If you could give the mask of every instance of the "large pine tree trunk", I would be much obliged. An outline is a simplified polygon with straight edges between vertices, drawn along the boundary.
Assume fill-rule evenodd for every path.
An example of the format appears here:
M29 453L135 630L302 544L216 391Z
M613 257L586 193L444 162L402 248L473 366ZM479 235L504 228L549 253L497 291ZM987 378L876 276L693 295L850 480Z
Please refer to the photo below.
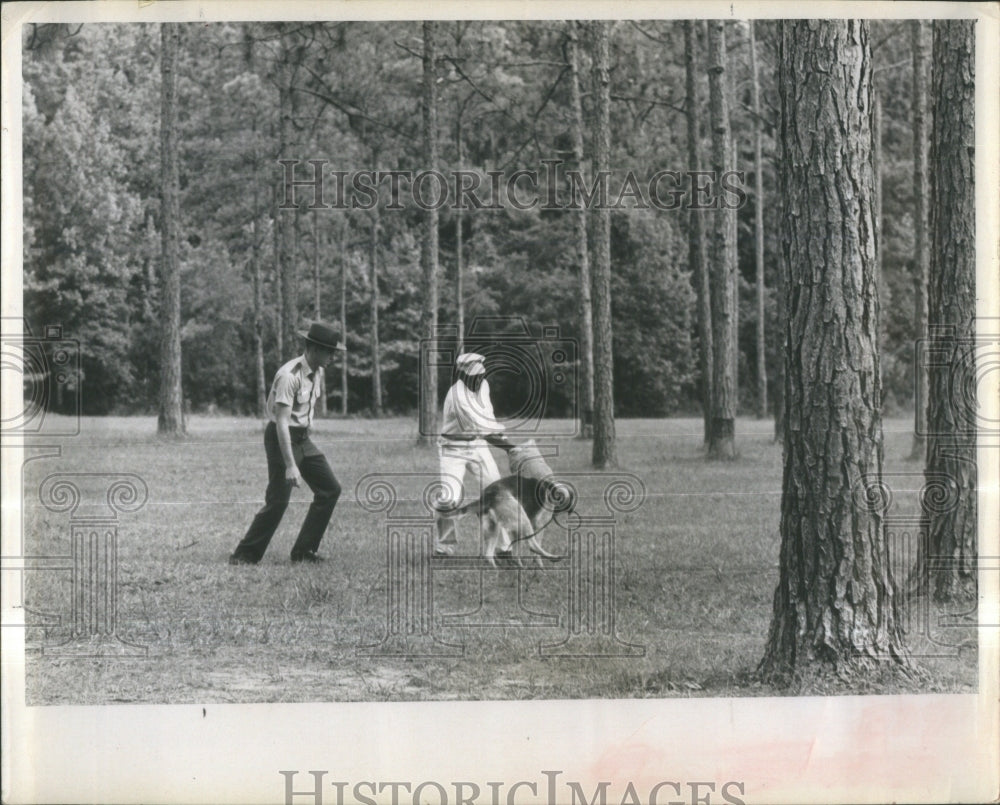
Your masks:
M759 81L756 52L755 21L749 23L749 43L751 67L752 93L752 104L754 124L755 214L755 253L756 275L757 327L756 335L757 365L757 414L760 419L766 417L768 408L767 385L765 319L764 236L763 213L764 204L763 193L762 127L759 92Z
M341 226L340 261L340 323L341 337L345 346L347 343L347 316L346 312L348 244L348 221L345 213ZM340 357L341 361L341 415L346 416L348 412L348 370L347 353L343 353Z
M592 462L595 468L617 467L614 417L610 246L611 224L610 208L604 204L597 212L594 242L594 269L592 279L593 322L594 328L594 436L592 454ZM594 70L596 102L595 157L595 173L609 169L610 157L610 95L609 52L610 22L600 21L594 23Z
M779 79L782 108L782 164L785 172L787 259L791 274L787 288L788 348L786 355L787 419L781 516L780 578L774 597L773 619L760 669L766 679L780 681L795 673L833 670L842 674L881 662L906 664L881 505L882 438L878 350L872 117L873 107L871 54L867 22L854 20L782 22Z
M465 319L464 310L464 235L463 231L464 219L463 209L461 205L457 205L455 210L456 228L456 253L455 264L456 268L455 287L456 320L458 335L456 354L461 354L464 350ZM458 169L463 170L463 128L462 123L463 109L460 104L456 111L456 157Z
M593 438L594 381L593 376L593 319L590 268L587 229L588 210L581 202L574 214L574 231L579 272L579 316L580 338L579 350L580 431L580 438ZM570 86L573 121L572 125L574 162L578 171L584 176L584 136L585 126L581 96L578 36L578 28L581 23L572 20L567 22L568 56L571 82Z
M786 391L785 356L788 352L787 331L787 301L789 297L786 290L790 285L790 270L787 259L788 251L788 235L786 223L790 220L787 187L787 173L783 168L783 157L780 146L774 148L772 163L776 181L776 198L778 210L776 225L779 247L777 255L776 289L777 311L775 331L778 359L775 366L775 382L773 388L774 414L774 441L780 443L784 442L786 421L786 412L785 401Z
M704 435L704 444L708 444L710 435L712 390L712 334L709 279L705 244L704 211L691 208L688 215L688 259L696 294L697 315ZM685 59L687 142L688 163L691 170L700 170L702 166L700 142L700 103L697 90L696 75L696 62L697 39L694 21L685 21Z
M882 256L883 252L882 241L883 224L882 203L882 172L883 168L882 145L882 105L877 83L873 83L873 155L875 186L874 192L875 214L876 248L876 286L878 290L885 287L882 281ZM881 325L879 329L880 336L879 345L883 344L882 331ZM881 294L885 293L884 289Z
M920 579L931 578L934 596L941 601L975 593L977 546L977 512L975 318L975 220L974 173L975 120L974 91L974 26L965 19L933 22L933 85L931 243L929 302L929 325L932 335L927 418L928 422L925 510L926 546L919 556Z
M914 248L914 267L915 331L917 340L926 340L928 331L928 304L927 295L929 279L928 220L928 202L930 187L927 165L928 130L927 123L927 90L925 24L922 20L910 20L913 77L912 94L913 145L914 154L913 177L915 243ZM924 437L927 427L927 377L925 369L915 361L914 434L910 460L921 460L925 458L926 445Z
M423 24L423 42L422 117L424 156L423 170L437 170L437 130L436 45L437 23L426 20ZM429 339L437 338L438 310L438 211L433 207L424 211L424 227L421 254L423 277L424 304L421 323L422 338ZM419 414L420 422L418 442L426 446L435 444L438 428L437 419L437 372L431 361L421 360L421 387L419 397Z
M710 212L711 227L708 258L710 263L713 356L712 411L708 449L708 458L735 458L736 358L734 325L735 319L735 230L732 224L736 211L720 207ZM725 46L724 21L712 19L709 23L709 65L710 111L712 134L712 168L718 177L729 168L732 150L725 84Z
M161 236L162 262L160 328L160 382L158 432L165 435L182 435L185 431L182 386L182 364L180 330L181 311L179 249L179 182L176 111L176 58L180 33L180 25L164 23L161 27L161 109L160 132L161 160Z
M379 315L380 297L379 288L378 265L379 209L377 204L372 208L370 254L371 288L371 347L373 414L376 418L382 417L382 388L380 358Z

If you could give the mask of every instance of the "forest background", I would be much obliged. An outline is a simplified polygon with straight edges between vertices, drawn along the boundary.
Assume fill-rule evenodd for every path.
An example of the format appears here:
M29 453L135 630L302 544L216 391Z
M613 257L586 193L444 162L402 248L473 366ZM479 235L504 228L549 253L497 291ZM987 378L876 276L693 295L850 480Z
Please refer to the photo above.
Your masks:
M346 323L346 388L332 369L328 389L330 410L359 415L410 414L417 408L421 317L421 209L387 210L385 194L376 209L309 209L309 192L298 192L298 210L278 210L282 154L302 161L296 177L307 177L306 159L327 160L326 170L424 170L421 134L421 23L328 22L183 25L176 67L180 234L182 385L186 411L257 414L264 384L295 351L287 334L315 317ZM155 413L160 385L160 32L156 24L27 25L23 42L24 316L33 333L55 323L80 343L83 414ZM588 175L593 143L586 138L582 164L574 156L574 113L565 21L453 22L438 25L437 134L440 171L546 171L547 159ZM610 216L615 417L693 415L701 408L696 297L688 250L689 210L642 209L628 200ZM560 337L580 342L579 270L573 209L456 209L450 203L440 210L440 324L456 324L460 297L464 322L522 319L538 336L543 326L558 325ZM746 201L738 211L738 414L771 412L779 378L777 185L777 21L755 23L763 197L757 199L750 28L745 22L726 25L726 82L736 170L745 172ZM884 416L913 409L913 346L919 334L914 222L911 43L908 22L872 22L874 76L880 102L878 175L881 186L880 341ZM687 152L684 26L676 21L623 21L612 27L610 42L611 189L631 170L643 182L660 170L693 171ZM755 221L757 203L763 206L765 388L760 382ZM710 146L706 28L698 24L697 92L704 101L699 145L706 162ZM578 71L584 120L593 121L595 98L587 26L581 26ZM289 250L295 275L295 322L283 321L281 250ZM519 391L499 379L492 391L499 415L517 407ZM573 395L553 391L546 403L549 416L572 416ZM280 237L282 214L292 218L291 237Z

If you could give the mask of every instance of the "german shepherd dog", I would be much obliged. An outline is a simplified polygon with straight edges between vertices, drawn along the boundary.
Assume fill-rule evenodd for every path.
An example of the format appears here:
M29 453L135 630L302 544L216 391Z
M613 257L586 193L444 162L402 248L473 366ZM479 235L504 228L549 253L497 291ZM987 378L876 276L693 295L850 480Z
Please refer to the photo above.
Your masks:
M495 556L510 558L520 566L520 558L513 555L513 548L523 541L535 555L540 567L542 558L557 562L563 557L547 552L536 538L557 513L572 511L576 502L576 494L572 488L549 477L537 478L521 474L507 476L488 485L478 499L459 507L446 516L455 518L474 512L480 519L483 542L483 556L491 566L496 566Z

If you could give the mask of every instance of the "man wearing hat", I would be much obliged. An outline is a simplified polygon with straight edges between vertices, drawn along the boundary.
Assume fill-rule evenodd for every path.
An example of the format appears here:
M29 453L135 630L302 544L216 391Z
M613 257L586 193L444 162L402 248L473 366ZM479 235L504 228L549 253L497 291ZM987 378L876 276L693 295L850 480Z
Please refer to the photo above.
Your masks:
M324 455L309 438L309 430L313 417L315 404L323 387L323 372L337 351L346 349L339 342L337 330L327 324L315 321L307 332L298 332L305 341L304 353L285 364L277 371L268 396L266 407L269 421L263 434L269 475L264 507L258 512L245 535L229 559L230 564L257 564L261 559L287 508L292 489L305 481L313 492L314 498L291 551L291 562L315 563L323 560L316 552L342 490Z
M443 514L460 506L463 495L463 484L466 472L471 473L481 489L500 478L499 470L489 448L490 444L508 451L514 447L504 433L504 426L496 420L490 398L489 384L486 380L485 359L478 353L462 353L456 360L456 379L445 397L439 451L441 479L444 489L437 507ZM443 517L438 519L438 531L435 551L435 555L451 555L457 543L454 519Z

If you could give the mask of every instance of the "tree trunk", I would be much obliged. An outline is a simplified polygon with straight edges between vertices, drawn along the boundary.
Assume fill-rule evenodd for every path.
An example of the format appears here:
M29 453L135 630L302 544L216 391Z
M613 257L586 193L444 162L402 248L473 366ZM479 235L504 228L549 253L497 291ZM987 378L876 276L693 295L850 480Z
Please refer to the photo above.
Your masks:
M736 402L736 375L734 333L735 234L732 222L736 211L720 207L710 213L711 229L709 244L713 346L712 414L708 450L708 458L730 459L736 456L734 427ZM725 87L725 44L724 21L712 19L709 23L709 44L710 58L709 77L712 138L712 169L718 177L729 168L732 147Z
M260 217L260 211L258 206L257 157L255 152L254 161L255 176L253 196L253 210L251 255L254 302L254 337L255 359L256 401L257 416L262 418L266 416L266 397L267 393L264 360L263 337L263 285L260 261L260 238L258 226Z
M179 181L176 109L176 59L180 34L180 25L164 23L160 25L161 43L161 109L160 132L161 160L161 231L162 266L160 324L160 381L158 433L177 437L185 432L185 416L183 408L181 339L180 334L181 306L179 252Z
M776 180L777 219L776 224L779 246L776 257L778 270L776 274L776 349L778 357L775 367L775 381L773 389L774 407L774 442L784 443L786 424L786 386L785 357L788 353L787 328L788 317L787 304L789 297L787 290L791 286L790 269L787 259L788 249L788 230L787 223L790 219L787 186L787 174L783 167L781 148L776 146L772 153L772 166Z
M318 209L313 208L313 253L314 313L313 318L317 321L322 321L322 297L320 275L320 261L319 257L320 233ZM317 415L326 417L327 411L326 384L326 375L324 371L321 382L320 396L317 405Z
M938 601L974 595L976 588L977 531L976 397L975 294L975 225L974 160L975 126L974 25L968 20L933 21L933 105L931 144L932 185L929 314L932 359L928 370L929 380L927 458L925 472L924 529L926 541L918 555L918 578L929 581Z
M437 23L426 20L423 24L423 45L422 116L424 156L423 170L437 170L437 132L436 47ZM426 339L436 339L438 320L438 211L433 207L424 211L424 228L421 253L421 262L423 274L424 306L422 313L421 336ZM433 445L436 441L438 429L437 404L437 376L436 367L422 357L420 364L419 429L418 443L425 446Z
M603 205L597 210L594 243L595 253L592 289L594 340L594 431L592 462L596 469L617 467L614 413L610 251L611 215L609 205ZM610 169L610 97L609 52L610 23L605 21L594 22L594 72L596 96L595 173Z
M272 195L273 210L272 223L274 270L275 306L276 314L276 343L279 365L286 360L284 350L285 338L283 292L282 294L283 278L281 228L280 222L282 215L278 208L279 200L276 186Z
M296 257L296 226L298 215L298 205L293 209L279 210L279 236L283 313L282 318L284 347L291 353L297 341L298 312L298 270ZM295 104L294 77L294 61L297 51L291 39L293 35L284 30L286 23L281 23L281 45L279 73L279 151L282 159L294 159L298 156L295 130L293 121ZM294 201L290 175L285 176L284 199L290 203Z
M348 237L349 228L346 213L342 220L340 253L340 326L342 342L347 345L347 320L346 309L347 281ZM341 415L346 416L348 412L348 371L347 352L341 354Z
M881 504L882 438L878 349L872 118L874 101L868 23L856 20L782 21L779 84L782 108L782 162L787 196L786 246L791 275L788 289L787 418L781 515L780 579L775 593L772 624L760 670L765 679L780 684L794 674L834 672L842 676L880 663L906 665Z
M874 101L873 120L873 156L875 187L874 191L875 211L875 236L876 259L876 287L880 295L880 303L886 302L881 295L885 293L882 278L882 256L883 252L882 239L883 226L882 203L882 168L883 164L882 149L882 105L877 85L877 81L873 81L873 97ZM879 347L883 343L881 323L879 329Z
M757 359L757 418L766 418L768 408L766 356L765 310L764 242L763 200L762 125L760 107L758 71L756 53L755 22L749 21L749 43L752 79L752 101L754 124L755 210L755 253L756 275L757 326L756 337Z
M708 445L710 434L712 391L712 334L709 279L705 244L704 211L691 208L688 212L688 245L689 263L696 295L703 419L704 423L704 443ZM700 102L698 97L696 79L696 58L697 40L694 21L685 21L685 68L687 108L687 145L688 163L691 170L700 170L702 166L700 142Z
M464 286L463 221L464 217L461 205L456 205L455 213L456 217L456 270L455 289L456 319L458 335L456 354L461 354L464 350L465 319L464 314ZM463 108L459 103L456 110L456 140L457 164L458 170L462 170L463 156L463 133L462 124Z
M372 208L370 255L371 287L371 336L372 384L373 414L377 419L382 416L382 387L380 363L379 316L380 297L379 292L378 257L379 217L379 209L377 204Z
M580 367L579 381L580 401L580 438L593 439L594 387L593 318L591 287L591 276L587 232L587 221L588 211L582 202L575 211L574 227L579 275L579 317L580 339L578 360ZM567 21L568 55L571 81L570 86L573 121L572 125L574 162L581 176L585 176L584 155L584 122L580 81L578 30L579 22Z
M739 301L740 273L737 248L738 228L737 210L731 210L728 219L730 229L729 238L730 260L732 267L730 290L731 296L731 334L730 338L731 358L731 363L733 374L733 405L734 417L739 408L739 369L740 365L739 334L739 316L740 312ZM727 170L738 171L738 151L737 138L732 136L732 160Z
M927 90L925 24L920 20L910 20L910 27L913 68L913 87L912 92L914 165L913 170L914 218L915 241L914 262L915 332L917 341L926 341L928 333L928 311L929 255L927 238L928 224L928 201L930 189L927 161L928 133L927 128ZM915 383L914 404L914 434L910 460L924 460L926 451L928 388L926 369L914 360Z

